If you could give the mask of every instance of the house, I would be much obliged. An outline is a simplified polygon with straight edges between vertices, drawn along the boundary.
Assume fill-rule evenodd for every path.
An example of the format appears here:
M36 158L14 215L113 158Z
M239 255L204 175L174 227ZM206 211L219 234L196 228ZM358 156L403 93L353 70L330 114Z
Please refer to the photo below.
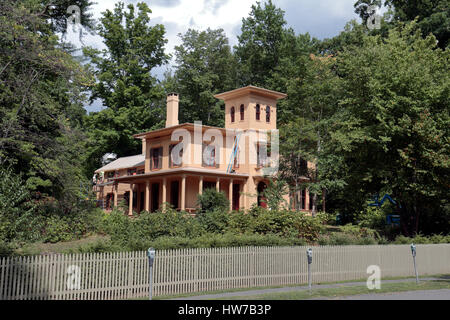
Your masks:
M124 199L128 207L128 213L157 210L167 202L178 210L195 212L197 197L207 188L214 188L225 193L230 201L230 210L249 209L255 203L261 206L266 206L262 193L267 186L270 178L276 176L278 156L277 113L277 101L286 97L285 94L253 86L249 86L216 95L215 98L225 101L225 128L203 126L200 122L179 124L178 118L179 98L177 94L169 94L167 98L166 128L137 134L133 137L142 141L142 154L118 159L97 170L102 177L95 187L98 200L103 200L105 209L110 209ZM301 209L310 210L308 190L296 194L303 200ZM286 195L285 200L291 204L293 195Z

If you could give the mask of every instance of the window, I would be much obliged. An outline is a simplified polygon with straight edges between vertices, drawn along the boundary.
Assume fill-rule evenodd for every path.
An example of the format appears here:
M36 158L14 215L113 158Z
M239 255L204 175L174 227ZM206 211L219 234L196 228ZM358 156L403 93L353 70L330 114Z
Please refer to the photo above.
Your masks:
M216 155L215 146L216 145L210 144L203 144L203 148L202 157L203 166L214 167L216 166L215 155Z
M132 175L136 175L136 168L132 169L128 169L127 171L127 175L130 175L128 176Z
M181 148L179 152L179 159L176 159L177 154L173 155L172 154L173 149L179 144L173 144L169 146L169 168L181 166L182 162L183 153L183 149Z
M260 106L258 103L256 106L256 120L258 120L259 122L260 118L260 110L261 112L260 107Z
M266 122L268 122L269 124L270 120L270 106L267 106L266 109Z
M152 148L150 152L151 156L150 162L151 168L151 170L155 170L163 168L162 167L162 156L163 148L161 147L157 148Z
M231 116L231 122L235 122L235 107L232 107L230 112Z
M244 119L244 105L241 105L240 108L240 120L243 121Z

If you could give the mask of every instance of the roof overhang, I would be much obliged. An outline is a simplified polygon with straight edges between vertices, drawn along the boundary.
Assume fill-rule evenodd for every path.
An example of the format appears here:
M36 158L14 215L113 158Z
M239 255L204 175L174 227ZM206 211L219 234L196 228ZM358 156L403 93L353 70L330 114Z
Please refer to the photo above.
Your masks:
M227 100L244 95L251 94L255 94L267 97L273 99L277 100L286 98L287 94L282 93L275 91L257 87L255 86L249 86L245 87L226 92L218 94L214 96L215 98L223 100Z
M172 132L178 129L184 129L192 131L195 129L196 124L188 123L178 125L169 127L155 130L142 133L133 135L134 138L141 139L145 139L143 138L150 139L155 139L159 137L167 136L172 134ZM216 129L221 131L225 133L228 131L230 132L234 132L236 130L232 129L227 129L219 127L215 127L211 126L201 125L202 129L202 133L203 132L210 129Z
M135 183L144 182L151 178L165 177L174 175L179 176L184 174L191 175L195 175L209 177L207 176L216 177L221 177L229 179L244 180L249 178L249 174L229 173L222 171L212 169L196 168L191 168L187 167L185 168L181 168L161 170L143 174L114 178L110 179L118 183Z

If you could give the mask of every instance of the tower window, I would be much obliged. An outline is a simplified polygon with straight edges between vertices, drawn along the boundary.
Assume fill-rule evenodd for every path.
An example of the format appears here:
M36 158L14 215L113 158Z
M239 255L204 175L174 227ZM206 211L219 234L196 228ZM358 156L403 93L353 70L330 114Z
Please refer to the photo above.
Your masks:
M231 113L231 122L235 122L235 107L232 107L231 110L230 115Z
M244 105L241 105L240 108L240 120L243 121L244 119Z
M267 106L266 109L266 122L270 122L270 106Z
M256 106L256 120L260 120L260 115L261 109L260 111L260 106L258 103Z

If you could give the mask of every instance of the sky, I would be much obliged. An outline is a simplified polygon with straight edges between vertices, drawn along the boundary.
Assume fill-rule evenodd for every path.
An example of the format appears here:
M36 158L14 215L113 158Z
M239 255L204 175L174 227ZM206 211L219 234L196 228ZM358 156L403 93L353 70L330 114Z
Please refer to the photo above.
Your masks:
M142 2L146 2L152 11L150 16L152 25L161 24L165 25L167 42L166 53L174 53L174 47L180 44L178 33L185 33L189 28L204 30L209 27L213 29L222 28L228 37L231 46L236 45L243 18L249 15L252 6L258 0L131 0L123 0L124 4ZM333 37L342 31L346 23L352 19L360 19L354 12L354 4L357 0L272 0L275 5L285 11L285 17L288 27L292 27L297 34L308 32L311 36L321 39ZM67 34L67 39L80 49L84 45L101 49L105 48L100 37L93 35L85 35L81 44L77 32L72 31ZM117 0L93 0L97 2L91 10L94 19L100 18L103 11L113 9ZM173 58L171 64L153 70L154 75L160 78L164 72L173 62ZM97 100L93 105L85 107L89 111L97 111L102 108L101 103Z

